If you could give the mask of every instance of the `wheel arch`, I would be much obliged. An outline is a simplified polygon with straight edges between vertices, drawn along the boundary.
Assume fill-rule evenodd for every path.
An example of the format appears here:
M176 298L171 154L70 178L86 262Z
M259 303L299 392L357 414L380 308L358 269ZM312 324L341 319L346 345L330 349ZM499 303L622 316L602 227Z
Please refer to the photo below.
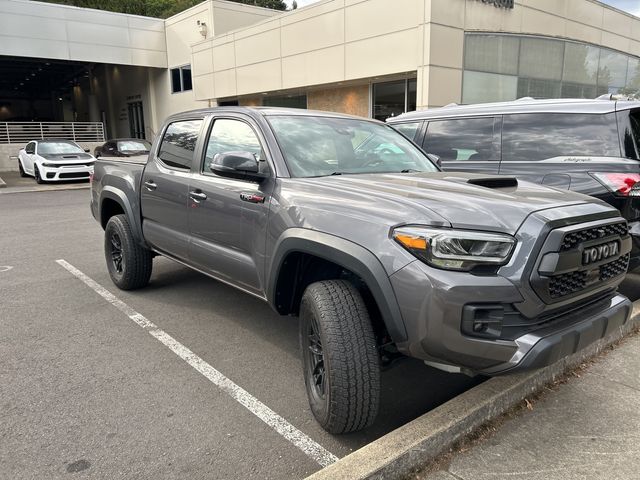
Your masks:
M296 292L294 283L291 261L297 255L304 255L319 259L353 273L361 279L371 293L388 333L396 343L406 341L407 337L406 330L393 288L384 267L373 253L363 247L343 238L306 229L293 228L287 230L277 242L272 258L267 285L267 298L274 309L281 314L296 314L297 310L302 292Z
M100 195L100 224L104 230L108 221L113 216L119 214L124 214L128 219L135 239L140 243L144 244L143 238L139 223L134 214L130 203L127 198L125 193L119 190L109 186L105 186Z

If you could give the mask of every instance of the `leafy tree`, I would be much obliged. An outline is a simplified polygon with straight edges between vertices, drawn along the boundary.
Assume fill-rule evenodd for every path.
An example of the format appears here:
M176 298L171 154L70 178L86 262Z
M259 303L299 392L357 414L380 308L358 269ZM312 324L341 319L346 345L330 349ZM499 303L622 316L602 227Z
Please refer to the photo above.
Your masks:
M51 3L55 3L102 10L147 16L161 18L166 18L176 14L201 2L203 0L43 0ZM240 3L274 9L281 10L286 10L288 5L282 0L230 0Z

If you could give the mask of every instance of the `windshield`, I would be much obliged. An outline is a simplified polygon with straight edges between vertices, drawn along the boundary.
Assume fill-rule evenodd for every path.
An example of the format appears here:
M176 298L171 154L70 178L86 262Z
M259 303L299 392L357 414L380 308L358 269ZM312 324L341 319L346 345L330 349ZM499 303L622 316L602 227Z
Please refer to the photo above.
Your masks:
M131 140L125 141L118 141L118 150L121 152L148 152L151 146L148 142Z
M417 147L403 136L388 126L364 120L355 119L305 116L270 116L269 120L284 156L292 176L297 177L307 177L346 174L418 172L434 172L438 169Z
M61 141L57 142L40 142L38 145L38 154L71 154L84 153L84 150L74 143L70 141Z

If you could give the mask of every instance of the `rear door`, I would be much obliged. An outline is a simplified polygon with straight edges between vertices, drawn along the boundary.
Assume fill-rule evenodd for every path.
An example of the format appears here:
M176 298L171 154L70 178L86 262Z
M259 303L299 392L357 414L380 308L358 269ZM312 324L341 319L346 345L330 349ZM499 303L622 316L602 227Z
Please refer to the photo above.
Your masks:
M210 166L215 155L227 152L251 152L261 161L261 166L266 171L270 170L264 141L256 124L242 115L229 113L221 117L214 118L204 145L202 157L198 170L191 179L189 190L189 219L191 239L190 260L195 267L208 274L262 297L264 290L262 283L269 198L273 183L272 177L259 183L255 181L221 177L211 171Z
M487 116L489 117L461 118L456 118L437 120L430 120L427 125L422 145L426 152L439 156L443 170L479 173L497 174L499 170L500 150L499 125L500 117Z
M148 162L143 173L141 187L141 204L143 233L146 241L156 249L178 259L186 261L188 257L189 234L188 223L188 195L192 164L195 157L197 142L204 122L202 118L177 120L169 124L164 131L156 149L150 153Z

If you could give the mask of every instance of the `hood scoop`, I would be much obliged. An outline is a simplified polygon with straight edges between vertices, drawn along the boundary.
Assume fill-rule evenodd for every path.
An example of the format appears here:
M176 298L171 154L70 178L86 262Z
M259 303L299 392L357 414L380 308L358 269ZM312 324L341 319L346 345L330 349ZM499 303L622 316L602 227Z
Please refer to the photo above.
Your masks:
M77 159L79 158L78 155L63 155L63 157L61 158L68 159Z
M509 188L513 188L518 186L518 180L514 177L487 177L483 178L476 178L468 179L466 183L487 188L496 189Z

